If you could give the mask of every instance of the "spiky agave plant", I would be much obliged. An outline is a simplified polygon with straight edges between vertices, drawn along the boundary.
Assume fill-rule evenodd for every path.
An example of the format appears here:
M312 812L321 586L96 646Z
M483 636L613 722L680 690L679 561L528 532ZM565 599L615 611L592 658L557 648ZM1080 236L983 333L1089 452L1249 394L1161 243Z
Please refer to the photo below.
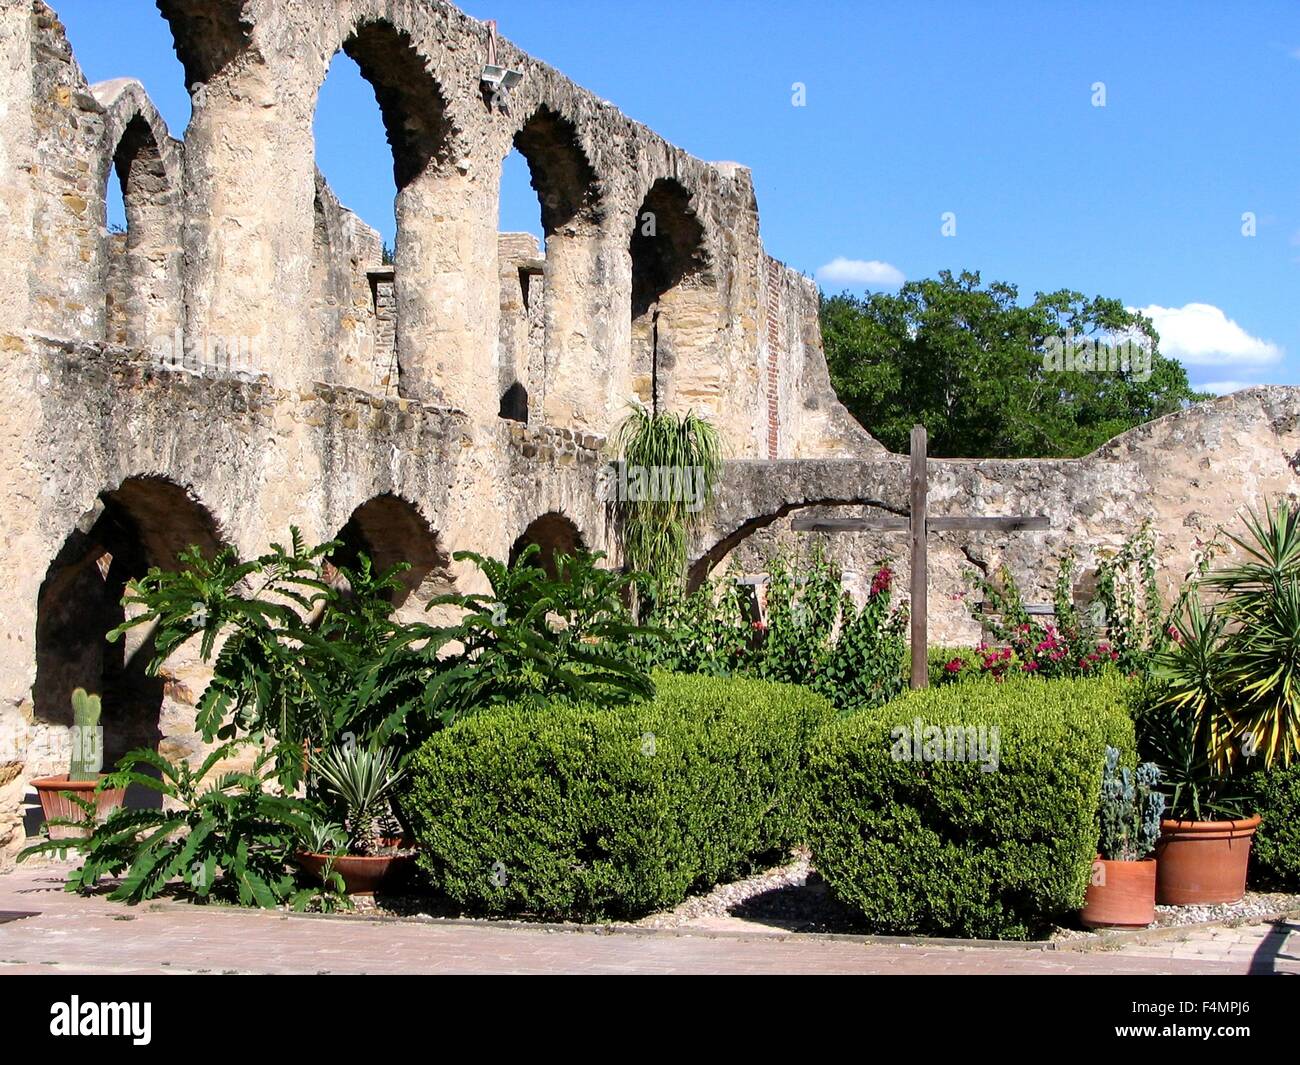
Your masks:
M1233 623L1222 652L1223 687L1228 696L1228 718L1233 741L1223 752L1229 762L1258 756L1267 767L1279 761L1288 764L1300 757L1300 506L1279 499L1273 507L1244 514L1245 533L1227 535L1243 554L1242 563L1213 572L1205 580L1205 584L1225 597L1220 608Z
M689 410L683 415L665 411L654 412L637 404L615 433L615 446L624 471L620 481L628 489L620 494L618 509L624 558L629 569L647 574L653 586L662 587L680 580L686 565L689 535L700 522L714 494L723 459L719 432L709 421Z
M331 748L313 760L312 767L319 778L328 802L341 811L352 851L359 854L376 854L383 848L383 824L389 811L387 798L394 787L406 774L397 768L392 751L388 749L370 750L359 745L343 744Z

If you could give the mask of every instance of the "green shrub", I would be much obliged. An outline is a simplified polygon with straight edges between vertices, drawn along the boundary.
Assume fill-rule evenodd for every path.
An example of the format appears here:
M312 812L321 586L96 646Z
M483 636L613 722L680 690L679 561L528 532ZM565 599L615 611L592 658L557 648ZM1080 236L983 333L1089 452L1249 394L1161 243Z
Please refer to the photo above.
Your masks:
M1300 889L1300 762L1287 767L1276 766L1271 770L1255 772L1249 779L1253 810L1261 815L1262 821L1254 840L1251 857L1251 881L1253 886L1295 891Z
M801 688L758 681L659 674L654 701L612 707L556 704L538 709L500 708L467 718L428 740L416 753L402 804L421 848L420 861L435 886L460 905L480 913L524 913L558 919L627 918L677 904L693 889L711 885L799 838L806 815L799 789L810 739L835 713L826 700Z
M1098 840L1097 804L1107 744L1119 749L1126 764L1134 760L1135 740L1126 702L1131 683L1117 676L1045 682L1016 677L999 684L955 685L912 693L881 708L866 710L830 725L815 739L809 761L809 834L814 864L838 897L861 912L876 932L1026 939L1081 903ZM918 719L923 727L984 729L981 752L997 758L929 761L908 742Z

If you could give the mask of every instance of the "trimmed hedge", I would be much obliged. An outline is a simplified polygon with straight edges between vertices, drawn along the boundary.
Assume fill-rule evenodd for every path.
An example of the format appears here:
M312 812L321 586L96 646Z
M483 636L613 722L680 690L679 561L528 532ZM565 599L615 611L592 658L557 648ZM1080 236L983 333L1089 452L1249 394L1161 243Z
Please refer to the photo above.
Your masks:
M748 680L658 674L655 700L621 707L557 704L541 709L507 708L483 712L433 736L416 753L402 805L420 848L419 862L438 890L469 910L491 914L520 913L562 919L632 918L677 904L694 888L708 887L746 868L749 861L800 840L807 810L799 790L810 740L835 714L824 698L795 686Z
M1300 762L1290 766L1258 771L1250 777L1250 787L1253 810L1261 815L1262 821L1253 842L1251 856L1251 884L1255 886L1294 891L1300 889Z
M1116 746L1130 765L1135 757L1134 732L1127 705L1131 683L1114 674L1098 678L1046 681L1016 677L1000 684L954 685L915 693L833 723L815 740L810 757L810 842L814 864L838 898L861 912L872 930L886 933L1022 939L1034 936L1057 918L1081 905L1098 839L1097 806L1106 745ZM900 748L898 727L909 741L917 718L926 726L998 727L997 770L987 772L978 761L917 760L911 742ZM992 732L985 732L987 750L993 751Z

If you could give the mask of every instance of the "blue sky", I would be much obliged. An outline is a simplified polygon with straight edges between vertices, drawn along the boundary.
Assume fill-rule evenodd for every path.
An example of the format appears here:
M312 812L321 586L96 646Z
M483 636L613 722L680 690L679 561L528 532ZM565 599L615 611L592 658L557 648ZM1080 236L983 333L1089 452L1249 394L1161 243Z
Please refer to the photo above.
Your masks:
M464 2L472 16L498 19L501 33L699 157L742 162L753 168L766 248L832 290L878 288L963 267L1019 285L1022 296L1063 287L1119 298L1155 317L1165 353L1182 357L1197 384L1300 383L1300 4L1293 0L1143 2L908 0L840 0L803 4L782 0L548 0ZM53 0L90 80L131 75L143 81L178 136L188 120L189 104L167 28L151 0ZM348 58L339 56L323 88L317 119L318 162L343 202L392 238L392 164L373 95ZM539 229L538 208L520 160L513 158L503 177L502 229ZM946 212L956 215L956 235L940 233ZM794 83L805 85L805 106L794 106Z

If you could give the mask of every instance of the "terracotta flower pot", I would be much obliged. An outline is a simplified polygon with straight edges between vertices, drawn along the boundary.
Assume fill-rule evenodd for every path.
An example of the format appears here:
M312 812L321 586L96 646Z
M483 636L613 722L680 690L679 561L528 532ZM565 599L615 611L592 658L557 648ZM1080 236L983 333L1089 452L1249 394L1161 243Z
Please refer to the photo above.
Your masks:
M57 820L82 820L86 816L81 807L62 793L69 792L84 800L92 800L96 803L97 820L101 823L124 802L125 788L109 789L96 794L95 790L104 773L93 780L70 781L66 774L31 781L39 796L47 823ZM49 831L50 839L87 839L91 834L83 828L51 825Z
M1108 860L1098 857L1093 863L1092 874L1080 915L1081 923L1090 928L1142 928L1154 923L1157 871L1157 862L1150 859L1136 861Z
M1157 903L1167 905L1217 904L1237 901L1244 897L1248 862L1253 836L1262 819L1257 815L1247 819L1201 822L1163 820L1156 848L1157 864Z
M395 853L373 856L349 855L333 856L303 851L295 855L302 870L318 881L327 864L331 862L333 871L339 873L344 882L348 895L372 895L377 891L390 891L406 885L414 868L415 856L410 852L400 853L396 849L407 845L403 840L385 840L384 843L394 847Z

